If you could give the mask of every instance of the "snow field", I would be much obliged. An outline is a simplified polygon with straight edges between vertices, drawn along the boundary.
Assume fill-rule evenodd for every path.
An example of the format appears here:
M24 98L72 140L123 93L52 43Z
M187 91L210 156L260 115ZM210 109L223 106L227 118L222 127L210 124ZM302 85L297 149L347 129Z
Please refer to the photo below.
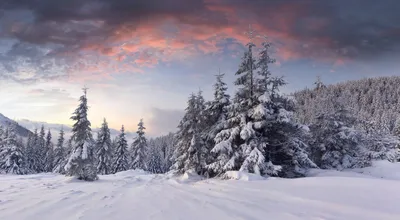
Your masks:
M342 220L347 219L396 220L400 219L400 210L398 206L400 199L400 194L398 187L400 182L389 177L381 178L375 175L363 174L348 172L315 171L312 177L292 179L269 178L265 180L254 178L243 173L229 173L234 178L243 180L219 180L215 179L201 180L192 175L187 175L180 178L173 178L167 175L154 175L139 171L125 171L114 175L100 176L100 181L90 182L85 182L55 174L41 174L22 176L4 175L0 176L0 219L24 220L28 219L55 220L74 220L78 219L89 220L126 220L130 219L197 220L262 220L266 219L283 220ZM377 164L382 167L369 168L370 172L381 169L386 163Z

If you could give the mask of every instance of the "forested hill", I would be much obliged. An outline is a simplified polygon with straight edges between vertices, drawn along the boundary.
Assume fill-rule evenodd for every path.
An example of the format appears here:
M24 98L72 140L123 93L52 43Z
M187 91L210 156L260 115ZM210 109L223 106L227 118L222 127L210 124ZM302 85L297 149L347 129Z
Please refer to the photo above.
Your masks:
M293 93L297 103L297 115L300 122L307 124L312 123L317 115L324 112L331 113L343 106L349 110L358 120L358 126L368 131L373 129L379 132L391 133L395 130L396 122L400 117L400 76L369 78L353 81L349 81L337 84L325 86L323 83L317 80L313 89L306 89Z
M26 138L30 135L28 134L32 134L32 132L24 127L19 125L18 123L13 120L12 120L8 118L2 114L0 112L0 126L7 127L11 125L12 125L16 126L14 128L17 135L21 137Z

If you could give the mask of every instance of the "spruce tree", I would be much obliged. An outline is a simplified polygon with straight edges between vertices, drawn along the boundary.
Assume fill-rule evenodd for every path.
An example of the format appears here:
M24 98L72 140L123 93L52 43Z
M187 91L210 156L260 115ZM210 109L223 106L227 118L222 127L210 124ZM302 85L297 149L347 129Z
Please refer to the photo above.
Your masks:
M0 149L0 170L6 173L15 174L27 174L28 170L25 163L25 159L22 150L18 144L16 135L13 127L8 127L3 133L3 137L1 138Z
M48 132L46 136L45 149L46 149L45 162L45 171L48 172L52 172L54 167L54 152L53 145L51 141L52 140L52 136L50 130L48 130Z
M132 151L131 156L132 156L131 167L133 169L139 169L146 170L146 159L147 141L144 130L146 129L144 125L142 118L138 124L137 136L133 142L131 146Z
M98 179L97 175L97 171L94 162L94 142L90 128L91 124L87 117L88 108L87 103L87 88L83 88L84 94L80 98L80 103L76 110L75 110L71 119L75 121L74 126L73 124L71 142L73 147L72 152L65 167L66 175L70 176L74 176L82 180L89 181L93 181Z
M121 131L121 132L118 137L116 145L115 153L115 157L113 165L113 172L115 173L128 170L128 152L127 146L128 148L127 139L126 141L124 126L122 126Z
M41 154L39 142L39 136L36 128L33 133L30 137L28 137L26 149L26 155L28 169L34 172L42 172L42 169L41 162L43 158L41 158Z
M162 155L162 150L159 148L162 146L157 146L154 140L150 140L152 141L149 141L149 148L147 158L147 162L148 162L147 166L147 170L152 173L163 173L163 163L162 165L163 160Z
M65 161L65 157L68 156L65 154L64 141L65 141L64 134L64 130L61 128L57 142L56 147L54 150L54 158L53 163L54 165L53 172L59 173L63 173L64 169L64 165L66 165L62 163Z
M214 99L206 104L205 114L207 118L207 125L204 131L205 135L205 139L207 146L207 150L211 151L215 145L215 138L218 133L223 129L227 122L226 122L228 115L228 111L230 104L230 97L227 93L227 86L225 82L223 82L223 78L224 74L219 73L216 77L216 82L214 85ZM216 163L213 162L217 160L217 158L212 158L207 161L207 163L211 163L207 167L209 174L212 175L220 169Z
M39 136L37 144L37 151L39 162L39 168L38 172L45 172L46 160L47 149L46 148L46 141L44 125L42 125L39 134Z
M323 83L320 76L317 76L317 79L315 83L314 84L315 86L315 90L318 91L322 89L326 88L325 84Z
M105 118L104 119L103 123L98 134L96 145L97 165L97 172L100 174L108 174L111 172L110 163L112 150L112 146L110 134L110 131L108 127L108 124Z
M316 119L316 123L312 124L310 128L313 137L311 145L311 153L313 160L320 168L327 169L333 169L342 170L347 168L362 167L366 165L363 157L367 153L363 143L364 137L362 132L353 128L356 120L349 112L346 108L342 106L341 109L332 114L322 114Z
M176 147L174 154L172 158L174 162L171 168L175 173L193 172L201 175L205 173L206 159L207 151L206 146L201 137L202 118L202 113L201 113L204 109L204 103L200 92L197 96L193 94L189 97L188 104L185 114L183 118L178 126L178 131L176 135L177 142Z

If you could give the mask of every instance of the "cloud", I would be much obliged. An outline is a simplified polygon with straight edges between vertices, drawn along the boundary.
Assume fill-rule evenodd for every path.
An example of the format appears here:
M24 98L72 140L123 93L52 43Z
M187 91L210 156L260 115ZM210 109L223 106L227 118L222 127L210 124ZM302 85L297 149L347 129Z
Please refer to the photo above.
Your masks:
M217 0L78 0L63 1L59 0L3 0L0 4L0 78L23 83L32 83L42 80L51 80L62 77L68 80L84 80L92 78L107 77L112 73L125 72L141 72L145 69L166 62L181 60L200 55L224 53L229 46L227 42L244 44L248 40L244 32L250 23L262 34L267 34L276 45L276 55L283 61L293 59L311 59L330 62L345 62L349 60L371 60L388 55L397 54L400 47L399 2L395 0L387 0L384 4L370 0L353 0L350 4L347 0L330 1L326 0L312 1L283 0L279 1ZM228 51L234 55L237 51Z
M149 136L153 137L161 135L164 135L170 132L175 132L177 129L177 127L184 114L184 111L180 110L163 109L159 108L152 108L149 114L148 121L144 123L146 123L148 128L148 132Z

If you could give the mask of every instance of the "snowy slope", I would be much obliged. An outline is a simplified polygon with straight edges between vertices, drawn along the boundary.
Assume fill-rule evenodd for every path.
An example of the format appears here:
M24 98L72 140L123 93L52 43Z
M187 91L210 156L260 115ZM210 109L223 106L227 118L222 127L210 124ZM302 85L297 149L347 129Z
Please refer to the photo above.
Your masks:
M263 220L267 219L280 220L357 220L377 220L400 220L400 210L398 206L400 200L399 181L368 177L367 175L330 176L326 175L296 179L286 179L272 178L265 180L244 181L232 180L212 180L194 181L169 178L164 175L153 175L135 171L126 171L115 175L101 176L98 182L83 182L53 174L44 174L24 176L0 176L0 213L1 219L23 220L28 219L55 220L73 220L77 219L88 220L128 220L132 219L145 220L149 219L178 220L233 220L237 219L250 220Z

